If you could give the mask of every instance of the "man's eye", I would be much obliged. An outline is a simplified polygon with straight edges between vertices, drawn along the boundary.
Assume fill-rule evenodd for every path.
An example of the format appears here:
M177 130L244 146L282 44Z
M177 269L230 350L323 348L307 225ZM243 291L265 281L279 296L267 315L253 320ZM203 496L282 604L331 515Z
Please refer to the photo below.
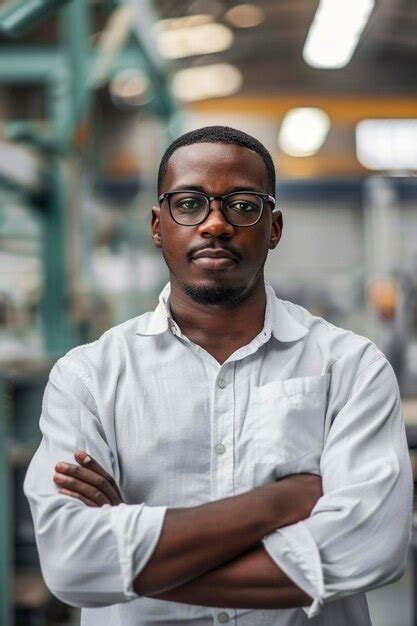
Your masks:
M190 211L197 210L201 208L201 203L196 200L192 199L188 199L190 200L184 200L180 202L177 204L177 208L186 211Z
M249 212L257 208L252 205L252 204L246 202L238 201L240 202L231 203L233 204L229 205L229 209L236 210L243 213Z

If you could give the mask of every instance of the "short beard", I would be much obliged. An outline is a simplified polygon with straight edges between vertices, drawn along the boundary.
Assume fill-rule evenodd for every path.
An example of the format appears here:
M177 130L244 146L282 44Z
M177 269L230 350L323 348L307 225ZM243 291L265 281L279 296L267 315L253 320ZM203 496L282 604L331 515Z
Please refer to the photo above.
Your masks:
M195 286L184 283L181 284L184 290L191 299L197 303L205 305L216 305L220 304L224 306L234 306L240 303L245 297L247 289L247 285L237 286L225 286L221 285L207 286Z

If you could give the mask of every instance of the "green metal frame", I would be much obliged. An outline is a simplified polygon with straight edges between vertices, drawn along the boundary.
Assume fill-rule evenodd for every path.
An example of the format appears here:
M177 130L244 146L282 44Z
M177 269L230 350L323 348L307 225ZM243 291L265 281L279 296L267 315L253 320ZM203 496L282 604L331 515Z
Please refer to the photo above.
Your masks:
M0 55L0 83L29 84L39 83L45 85L50 131L42 134L31 122L16 122L8 126L9 139L26 142L38 148L46 156L45 193L42 198L32 200L33 209L39 210L43 225L44 277L43 302L43 333L46 353L51 357L58 356L77 343L77 334L68 314L68 304L70 300L67 255L65 247L67 182L65 171L65 159L71 156L74 132L78 125L88 114L94 80L91 73L94 54L89 45L90 21L89 6L86 0L25 0L7 6L0 14L0 30L14 36L26 30L37 21L53 10L62 7L59 14L61 41L58 49L54 46L25 47L21 45L6 46ZM109 79L117 71L125 67L139 67L147 74L156 97L147 105L155 115L167 122L167 140L171 139L178 129L179 117L178 108L171 92L161 61L148 42L143 40L144 27L135 29L128 46L114 61L109 70ZM146 21L154 19L148 6L144 5L142 18Z
M47 47L30 50L21 46L6 47L0 57L0 83L28 84L39 83L45 85L50 131L42 135L31 123L15 123L9 127L9 138L30 143L46 154L45 193L31 202L32 208L38 211L42 220L44 284L42 303L43 333L46 353L53 357L59 356L76 344L76 330L71 322L68 312L68 304L70 300L66 242L66 213L68 186L65 173L65 155L70 155L74 131L77 125L87 113L89 104L88 66L90 58L89 49L89 8L86 0L73 0L60 11L61 44L58 50L54 47ZM27 28L34 15L22 9L22 4L18 3L16 14L12 13L13 4L9 9L6 24L15 33ZM31 5L50 9L63 6L63 2L44 2L40 1ZM4 12L0 16L0 27L5 25Z
M38 213L41 219L44 281L42 307L43 333L46 356L52 361L78 343L77 331L68 314L70 298L66 240L66 225L69 187L66 164L73 154L74 136L76 128L88 115L94 79L90 74L95 53L89 48L90 12L87 0L19 0L8 5L0 11L0 35L16 38L51 13L59 9L60 46L29 46L18 44L3 47L0 51L0 84L39 84L44 86L49 123L48 132L42 132L31 122L13 122L7 129L9 139L26 143L36 147L45 156L42 190L36 193L0 177L0 186L17 190L30 208ZM149 106L153 113L167 122L167 139L171 138L179 119L178 108L172 95L164 69L148 42L143 41L143 32L137 27L129 44L117 57L108 71L110 80L114 72L125 67L139 67L146 72L155 95ZM11 604L10 564L12 558L10 540L10 517L7 513L9 474L4 403L5 382L0 373L0 498L4 505L0 520L0 626L11 626L13 619Z

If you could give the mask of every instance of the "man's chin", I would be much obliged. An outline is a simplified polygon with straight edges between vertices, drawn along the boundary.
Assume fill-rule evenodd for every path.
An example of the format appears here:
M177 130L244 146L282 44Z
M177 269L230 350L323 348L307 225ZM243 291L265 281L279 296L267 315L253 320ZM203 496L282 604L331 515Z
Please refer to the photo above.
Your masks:
M232 306L237 304L244 299L247 289L247 285L231 286L225 285L220 281L210 281L204 284L196 284L182 283L182 286L186 294L194 301L200 304L213 305L220 304L226 306Z

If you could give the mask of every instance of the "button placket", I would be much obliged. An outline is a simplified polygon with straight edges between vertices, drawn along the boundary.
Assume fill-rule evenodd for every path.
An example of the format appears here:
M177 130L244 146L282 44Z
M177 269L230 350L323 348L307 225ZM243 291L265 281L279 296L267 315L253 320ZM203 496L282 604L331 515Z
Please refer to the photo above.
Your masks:
M233 383L234 369L234 363L225 364L218 370L214 388L213 399L213 441L212 445L213 455L212 468L213 466L212 489L212 495L213 499L232 496L234 492L234 484L233 477L234 465L234 387Z
M217 374L214 386L213 401L213 462L212 466L213 470L212 479L213 499L223 498L234 495L234 428L235 412L234 381L236 362L224 363ZM219 609L213 611L214 623L224 624L228 623L235 624L235 610L231 609L228 611Z

